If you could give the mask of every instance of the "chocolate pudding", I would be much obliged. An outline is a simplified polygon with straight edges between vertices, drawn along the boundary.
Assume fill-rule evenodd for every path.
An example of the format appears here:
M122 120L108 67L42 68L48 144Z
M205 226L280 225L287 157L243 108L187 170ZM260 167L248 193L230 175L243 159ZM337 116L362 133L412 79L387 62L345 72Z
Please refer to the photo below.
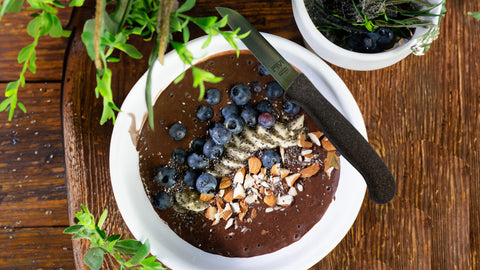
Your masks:
M255 57L248 51L242 51L237 59L235 51L230 51L209 58L195 65L224 78L217 84L205 83L205 89L216 88L221 92L219 103L198 100L200 89L192 87L193 79L189 69L186 73L184 79L177 84L172 83L159 96L154 106L155 127L153 131L148 124L144 124L137 144L140 160L140 172L145 189L159 216L177 235L192 245L206 252L231 257L250 257L274 252L297 241L321 219L334 197L337 187L340 172L338 154L306 112L301 110L297 113L286 113L283 96L272 99L266 97L266 87L274 78L264 73ZM195 139L212 140L212 127L219 123L224 124L223 108L234 103L230 97L232 87L240 83L249 87L251 95L247 105L237 106L241 112L248 106L254 107L263 100L269 100L275 123L272 127L264 127L259 123L244 127L240 133L232 135L231 139L224 144L221 155L205 159L207 164L200 169L191 167L185 159L195 153L203 157L202 150L197 149ZM195 178L202 173L216 178L215 187L204 194L199 191L199 184L189 183L184 179L187 172L195 173ZM197 115L199 105L206 105L214 111L211 119L202 121ZM172 137L171 131L176 122L186 128L180 137ZM266 153L270 148L279 158L267 159ZM171 156L177 148L183 150L184 156ZM160 206L158 202L160 193L168 195ZM159 168L163 168L163 176L159 178ZM273 160L274 166L264 165ZM171 175L167 173L174 169Z

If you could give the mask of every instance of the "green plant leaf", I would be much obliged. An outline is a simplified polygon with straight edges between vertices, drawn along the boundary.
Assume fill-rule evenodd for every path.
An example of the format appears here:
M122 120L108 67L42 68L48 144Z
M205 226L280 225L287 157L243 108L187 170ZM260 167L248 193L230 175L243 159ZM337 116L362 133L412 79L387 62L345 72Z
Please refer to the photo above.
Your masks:
M98 221L97 225L100 229L102 228L104 223L106 219L108 214L108 210L106 208L101 215Z
M137 253L139 249L142 245L143 244L139 241L131 239L124 239L126 240L121 240L117 242L114 246L114 249L122 253L129 255L133 255Z
M149 242L147 239L144 243L138 250L130 259L128 262L133 265L139 265L149 254L150 247Z
M0 13L0 21L6 12L13 13L17 13L21 11L21 8L24 2L24 0L4 0L1 6Z
M194 0L186 0L176 11L176 12L181 13L191 10L194 6L196 1Z
M5 95L7 98L12 96L16 95L18 89L20 85L20 80L16 80L18 81L13 81L8 83L5 91Z
M31 37L35 37L37 34L37 33L42 25L42 19L39 17L41 16L37 16L31 20L27 26L27 32Z
M85 226L81 225L75 224L77 225L73 225L67 228L63 231L63 233L68 234L74 234L78 233L85 228L83 227Z
M79 7L83 6L85 0L73 0L69 3L69 7Z
M170 43L177 53L182 61L184 63L188 65L192 63L193 59L194 59L192 54L187 48L185 44L173 41L170 41Z
M468 16L469 15L476 19L480 20L480 12L468 12Z
M94 248L89 250L88 250L85 255L84 260L85 264L92 270L96 270L100 269L103 263L103 257L105 252L102 249L98 248Z
M26 108L23 103L19 102L17 102L17 106L23 111L21 112L27 113L27 112Z
M124 52L131 57L135 59L141 59L143 56L137 49L136 47L130 44L120 43L121 44L116 44L115 47L116 48Z
M59 38L63 36L63 27L59 18L55 15L51 15L51 18L52 26L49 32L49 35L54 38Z
M35 74L36 72L36 54L35 49L32 53L30 60L28 64L28 68L30 71L30 72Z
M5 111L8 107L11 104L12 100L13 97L9 97L5 99L0 103L0 111Z
M18 63L23 63L30 58L32 53L33 53L35 49L35 45L33 44L28 44L19 51L17 58Z

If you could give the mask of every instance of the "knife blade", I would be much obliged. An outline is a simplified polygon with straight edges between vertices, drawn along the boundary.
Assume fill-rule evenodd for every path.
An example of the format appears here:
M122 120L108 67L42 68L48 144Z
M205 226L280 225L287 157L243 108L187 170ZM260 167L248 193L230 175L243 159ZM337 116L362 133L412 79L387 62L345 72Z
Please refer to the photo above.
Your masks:
M392 200L396 192L396 185L395 180L390 170L370 144L344 116L328 101L304 74L296 71L250 23L239 13L229 8L217 7L217 10L222 17L228 16L228 25L233 30L240 28L239 35L250 31L249 35L241 40L259 61L270 73L273 77L285 90L285 99L301 106L312 118L320 129L336 148L343 157L350 162L355 169L361 174L366 182L370 199L376 204L385 204Z

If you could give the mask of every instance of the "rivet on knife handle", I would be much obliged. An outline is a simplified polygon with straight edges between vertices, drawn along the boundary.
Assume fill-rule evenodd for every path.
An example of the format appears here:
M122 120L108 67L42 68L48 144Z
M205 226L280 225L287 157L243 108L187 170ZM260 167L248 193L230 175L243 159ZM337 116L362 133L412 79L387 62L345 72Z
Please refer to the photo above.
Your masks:
M322 131L337 149L359 172L365 179L369 192L370 199L377 204L385 204L392 200L396 191L396 184L393 176L387 166L368 142L344 116L328 101L308 79L304 74L299 74L268 42L244 17L232 9L217 7L217 11L223 16L228 16L228 25L233 29L241 28L241 33L251 31L249 35L241 40L245 45L272 75L277 82L286 90L285 95L286 99L298 104L311 116Z

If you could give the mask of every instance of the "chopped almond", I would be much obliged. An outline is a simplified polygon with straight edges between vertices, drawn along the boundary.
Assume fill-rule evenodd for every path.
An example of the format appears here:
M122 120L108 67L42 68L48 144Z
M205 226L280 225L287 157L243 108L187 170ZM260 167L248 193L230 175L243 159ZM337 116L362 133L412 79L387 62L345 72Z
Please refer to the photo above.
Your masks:
M285 168L280 168L282 169L279 169L280 176L283 178L287 177L290 173L290 170L289 170Z
M264 202L271 207L274 207L276 205L277 199L272 195L268 195L270 196L265 196L264 198Z
M231 179L227 177L223 177L220 182L219 187L219 189L225 189L231 186L232 182L232 180Z
M316 136L318 135L312 132L311 132L307 134L309 138L315 145L320 146L321 146L320 139L319 141L320 136Z
M298 173L290 175L285 178L286 182L289 187L292 187L297 179L300 177L300 173Z
M201 193L200 196L200 200L203 201L208 202L213 199L215 195L212 193L207 194Z
M316 162L316 163L310 166L303 169L299 172L301 176L302 177L304 178L313 176L314 175L320 170L320 167L318 162Z
M241 199L245 198L246 194L245 195L245 190L243 186L244 185L238 184L235 188L233 194L233 199Z
M324 137L321 142L321 143L323 147L324 148L328 151L335 151L336 149L333 145L328 139L329 138Z
M252 208L250 216L251 219L253 219L257 216L257 212L256 208Z
M217 207L219 211L222 211L225 207L225 203L222 198L217 197L216 199L215 197L215 202Z
M279 196L277 199L277 204L284 207L289 206L293 203L293 196L289 195L282 195L284 196Z
M211 219L209 220L214 220L215 218L216 213L217 215L217 208L213 206L211 206L206 210L205 214L206 218Z
M243 184L246 172L245 168L242 168L240 169L235 173L233 181L234 183L238 183Z
M249 172L249 173L254 174L258 174L262 166L262 163L260 159L256 157L252 157L248 160Z
M306 138L304 134L300 134L299 137L299 146L303 147L304 148L310 148L314 145L310 142L306 141Z
M271 167L271 174L273 175L280 176L280 170L279 172L281 164L279 163L277 163L275 164Z
M227 188L225 191L225 193L223 197L224 201L227 202L232 202L234 197L234 193L232 188Z

